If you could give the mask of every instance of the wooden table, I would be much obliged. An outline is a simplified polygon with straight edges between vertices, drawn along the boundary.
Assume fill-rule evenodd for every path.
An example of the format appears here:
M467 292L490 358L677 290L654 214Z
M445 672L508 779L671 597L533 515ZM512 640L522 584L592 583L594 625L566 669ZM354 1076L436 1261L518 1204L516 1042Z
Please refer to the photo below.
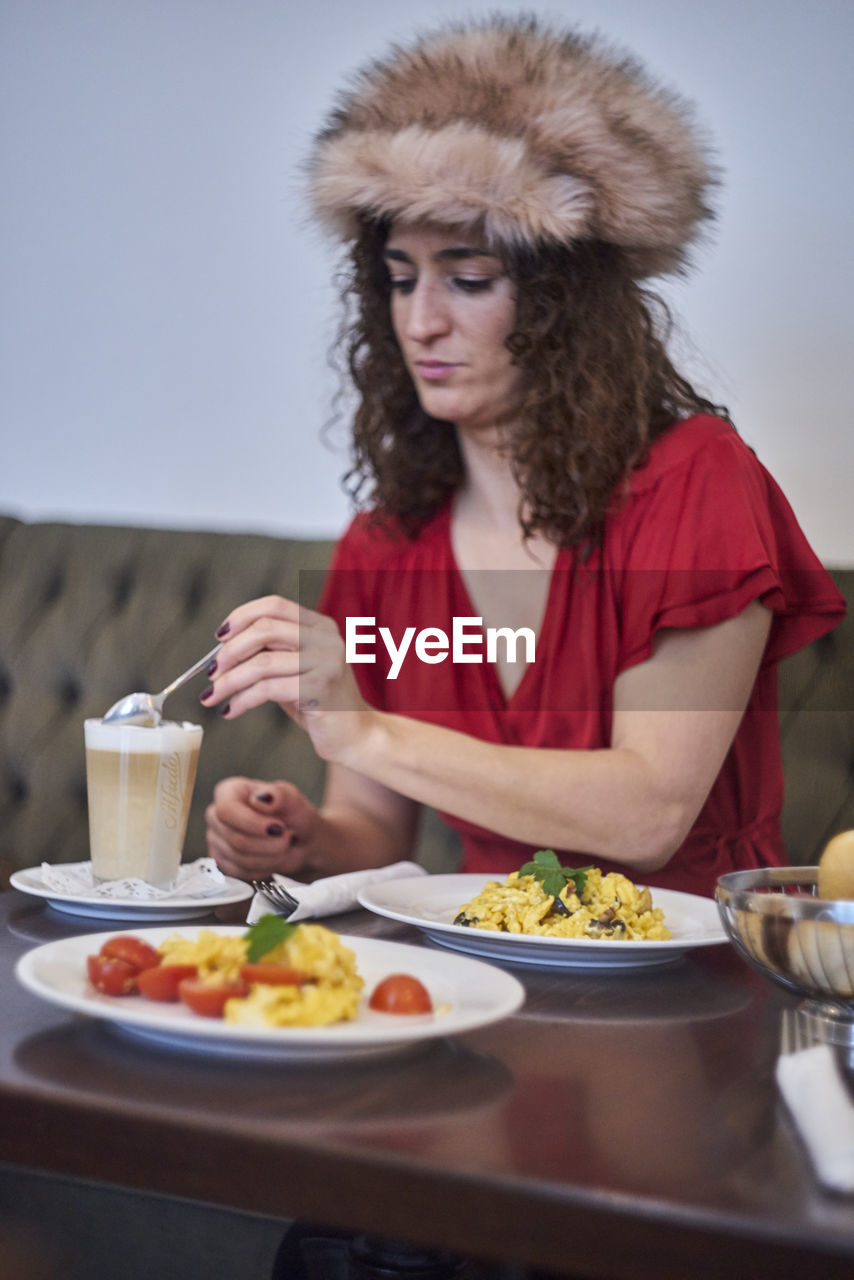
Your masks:
M726 946L696 952L680 964L655 971L612 974L517 969L528 999L517 1016L453 1041L438 1041L412 1055L360 1064L311 1067L209 1058L143 1046L99 1023L67 1014L19 989L11 970L17 956L41 942L112 926L58 913L15 891L0 895L0 1161L283 1217L295 1216L564 1274L624 1280L718 1280L727 1273L771 1280L847 1277L854 1275L854 1201L819 1191L776 1094L773 1076L780 1012L790 999L764 983ZM422 944L418 932L360 911L334 919L337 930Z

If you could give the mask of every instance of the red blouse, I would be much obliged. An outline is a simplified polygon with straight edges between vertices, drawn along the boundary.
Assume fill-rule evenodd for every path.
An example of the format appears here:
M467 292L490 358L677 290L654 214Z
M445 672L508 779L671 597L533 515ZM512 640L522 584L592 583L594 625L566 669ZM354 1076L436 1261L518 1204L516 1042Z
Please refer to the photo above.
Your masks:
M685 842L662 870L643 876L647 883L711 896L718 876L730 870L786 863L780 828L783 787L777 713L776 662L833 628L845 614L844 601L807 542L781 490L735 431L720 419L701 415L677 425L653 445L647 464L633 473L629 494L607 520L601 546L585 560L569 549L558 553L534 657L512 696L505 697L493 665L485 661L427 663L416 655L414 637L396 678L378 628L387 626L397 646L406 628L437 628L451 637L454 618L477 616L453 557L448 505L412 541L380 529L364 515L357 516L337 547L319 606L345 629L347 617L376 620L358 625L363 636L376 631L376 642L362 641L358 651L377 660L353 666L364 697L377 708L443 725L490 742L536 747L594 749L610 745L613 682L622 671L648 658L657 629L707 626L734 616L756 598L774 612L763 662L738 732L712 789ZM452 815L441 815L462 836L463 870L508 873L530 858L536 847L505 838ZM605 871L626 869L592 854L557 852L569 866L594 861ZM466 653L484 659L486 648L470 641Z

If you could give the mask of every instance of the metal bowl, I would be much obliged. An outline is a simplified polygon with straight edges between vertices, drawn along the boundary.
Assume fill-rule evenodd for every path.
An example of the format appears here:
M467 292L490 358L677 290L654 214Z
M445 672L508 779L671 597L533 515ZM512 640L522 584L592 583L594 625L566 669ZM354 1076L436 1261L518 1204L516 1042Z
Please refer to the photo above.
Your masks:
M820 1023L827 1037L844 1044L854 1044L854 901L821 899L817 895L817 870L816 866L769 868L729 873L719 878L715 895L722 921L730 940L745 960L770 981L805 998L804 1012Z

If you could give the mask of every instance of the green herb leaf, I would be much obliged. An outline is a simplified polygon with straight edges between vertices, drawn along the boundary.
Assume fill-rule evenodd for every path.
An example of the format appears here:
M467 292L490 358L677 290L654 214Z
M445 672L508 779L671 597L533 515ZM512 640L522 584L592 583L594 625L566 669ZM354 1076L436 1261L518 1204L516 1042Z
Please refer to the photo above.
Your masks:
M592 870L592 866L574 869L561 866L558 858L553 850L541 850L534 854L534 859L521 867L518 874L522 876L530 875L539 880L545 893L552 897L558 897L569 881L573 881L574 890L580 897L584 891L588 872Z
M540 879L548 870L560 870L560 865L557 856L552 850L541 850L534 854L534 860L525 864L519 871L518 875L533 875Z
M565 885L566 881L560 869L556 869L558 870L545 872L537 877L541 882L543 888L546 893L553 897L558 897Z
M572 878L576 886L576 892L580 898L583 894L586 886L587 874L593 870L593 866L589 865L583 868L579 868L569 872L567 878Z
M248 944L247 959L251 964L260 960L293 934L297 926L277 915L269 914L262 917L247 930L246 938Z

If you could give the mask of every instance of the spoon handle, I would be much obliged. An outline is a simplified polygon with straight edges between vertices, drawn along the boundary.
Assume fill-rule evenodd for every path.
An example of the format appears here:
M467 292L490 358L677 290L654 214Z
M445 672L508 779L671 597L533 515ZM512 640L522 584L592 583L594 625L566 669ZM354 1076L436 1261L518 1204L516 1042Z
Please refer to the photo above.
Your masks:
M167 696L209 665L212 660L221 648L221 644L217 644L211 651L202 657L156 696L155 701L160 707Z

